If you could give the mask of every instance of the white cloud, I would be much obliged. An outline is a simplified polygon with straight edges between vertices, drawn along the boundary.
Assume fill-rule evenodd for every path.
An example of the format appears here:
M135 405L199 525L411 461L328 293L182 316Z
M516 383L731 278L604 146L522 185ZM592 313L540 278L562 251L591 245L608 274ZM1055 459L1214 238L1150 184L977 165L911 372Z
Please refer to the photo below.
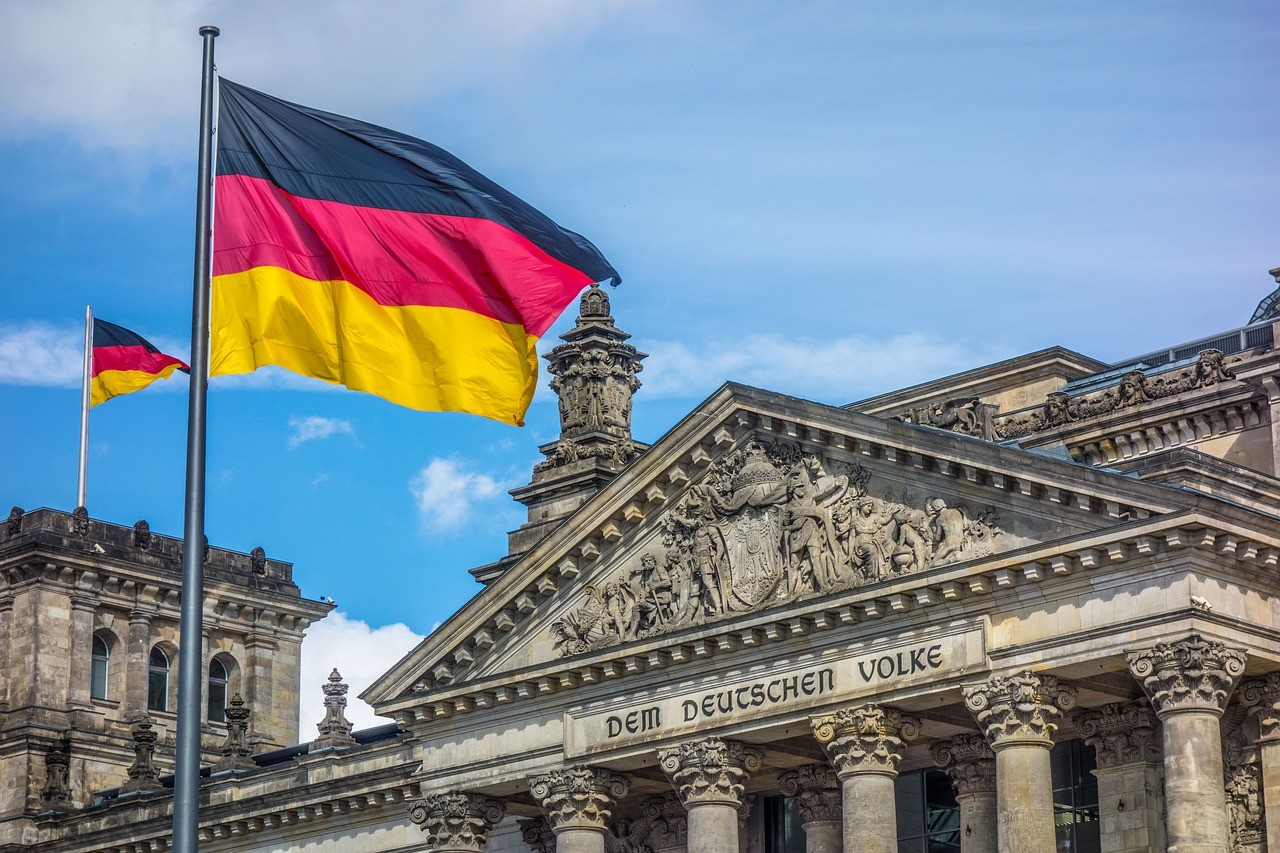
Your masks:
M324 717L322 686L335 667L349 686L347 716L357 730L392 722L374 714L371 707L356 697L391 666L424 639L402 623L373 628L366 622L349 618L345 613L336 610L308 629L301 651L299 741L308 742L317 736L316 724Z
M349 420L316 416L294 416L289 419L289 426L294 430L288 441L288 447L292 450L306 442L326 439L334 435L343 434L349 436L356 445L360 446L353 426Z
M912 333L881 339L850 337L821 340L764 335L749 336L730 342L705 341L692 345L671 340L645 344L651 356L645 363L642 394L651 399L706 396L727 380L767 388L784 388L789 393L836 404L848 403L862 397L984 364L1004 356L980 347L969 347Z
M22 385L52 387L79 387L82 380L84 336L83 328L63 327L31 322L19 325L0 326L0 383Z
M476 504L502 495L506 487L490 475L467 470L462 462L450 459L434 458L410 480L409 487L415 498L422 525L426 529L440 531L455 530L469 518Z
M5 26L0 29L0 79L21 83L0 87L0 136L32 139L51 132L67 132L88 148L161 155L173 160L190 156L196 133L201 44L197 31L202 24L218 24L223 34L216 42L219 71L234 80L300 102L382 123L425 96L518 79L540 53L565 39L586 40L600 18L622 5L619 1L584 4L566 0L476 0L422 4L413 0L384 0L373 11L347 0L314 0L264 3L235 0L45 0L5 5Z

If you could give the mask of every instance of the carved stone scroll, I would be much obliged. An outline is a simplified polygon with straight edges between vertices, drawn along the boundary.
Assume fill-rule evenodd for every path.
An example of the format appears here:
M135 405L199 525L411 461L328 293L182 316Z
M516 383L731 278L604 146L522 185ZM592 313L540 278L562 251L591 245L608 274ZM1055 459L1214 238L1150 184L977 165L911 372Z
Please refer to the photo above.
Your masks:
M918 736L920 723L918 719L892 708L875 705L867 705L855 708L838 710L833 714L811 720L814 733L841 778L858 773L895 774L905 744Z
M445 792L426 796L410 803L410 820L420 827L430 848L441 853L481 853L486 846L489 832L504 816L504 806L500 801L480 795L461 792Z
M518 823L523 841L530 846L532 853L556 853L556 837L549 823L545 818L522 819Z
M1160 739L1159 724L1149 704L1145 702L1108 703L1097 709L1082 712L1076 716L1076 725L1085 742L1095 748L1098 766L1104 768L1139 762L1156 763L1160 761Z
M1038 675L1026 671L1008 676L993 676L983 684L964 688L965 704L977 721L989 743L996 749L1010 743L1029 742L1049 745L1062 713L1075 706L1075 690L1049 675Z
M660 797L655 797L645 802L644 812L654 828L655 832L656 850L662 850L685 847L687 843L688 822L686 809L676 794L670 793Z
M1196 633L1180 641L1158 643L1150 649L1126 653L1129 667L1147 694L1158 716L1184 710L1202 710L1221 715L1237 682L1243 673L1246 659L1245 650L1227 647L1223 642L1206 640Z
M549 773L533 777L529 781L530 793L542 806L554 831L559 832L565 829L578 829L605 830L615 803L627 795L629 788L628 776L599 768L578 766L554 770Z
M836 772L828 763L806 765L780 773L778 777L779 789L783 795L796 799L802 826L818 822L840 822L843 814L840 784Z
M996 789L994 754L984 737L976 735L960 735L947 740L935 742L930 749L931 759L948 774L958 797L994 793Z
M686 808L693 805L710 803L725 804L737 807L741 804L746 782L750 774L761 767L762 753L740 742L712 737L659 750L659 764L672 783Z

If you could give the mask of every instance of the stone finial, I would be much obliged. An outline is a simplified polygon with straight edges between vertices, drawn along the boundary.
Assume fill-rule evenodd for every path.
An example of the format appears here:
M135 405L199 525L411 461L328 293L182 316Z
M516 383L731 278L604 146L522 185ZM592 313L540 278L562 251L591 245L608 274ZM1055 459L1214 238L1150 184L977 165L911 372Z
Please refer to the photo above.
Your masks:
M144 519L140 519L133 525L132 532L132 541L133 545L141 550L148 550L151 544L152 536L148 522Z
M73 511L71 517L73 531L81 536L87 536L89 532L89 516L86 506L78 506Z
M1273 672L1259 678L1244 681L1239 685L1238 694L1241 703L1247 710L1249 714L1258 718L1260 739L1273 740L1280 738L1280 672Z
M256 546L250 553L251 566L254 573L260 575L266 575L267 558L264 549L260 546Z
M1159 718L1182 711L1204 711L1221 715L1237 682L1245 670L1246 654L1243 649L1227 647L1223 642L1206 640L1196 633L1174 642L1160 642L1150 649L1126 652L1130 671L1143 687Z
M1079 712L1074 721L1085 743L1095 748L1098 766L1105 768L1140 762L1155 763L1161 760L1159 724L1147 702L1109 703L1096 709Z
M660 797L655 797L646 801L643 807L644 813L649 819L657 834L657 849L664 850L671 848L685 848L687 844L687 811L675 793L668 793Z
M841 708L831 715L816 718L811 721L814 733L841 778L858 773L874 773L894 775L905 743L915 739L919 734L919 720L892 708L876 705L865 705L854 708Z
M559 399L561 433L559 442L545 451L549 457L534 470L544 471L583 459L592 458L617 465L626 462L638 452L631 439L631 419L632 397L640 385L637 375L642 369L641 361L648 356L625 342L629 335L617 329L610 314L608 295L594 283L582 294L576 326L561 337L563 341L547 354L548 370L552 375L550 386Z
M445 792L427 796L410 802L410 820L424 832L428 847L436 853L479 853L486 847L489 831L504 817L505 807L500 801L482 795L460 792Z
M802 825L825 821L842 822L842 796L839 780L833 768L825 763L806 765L779 773L778 778L779 789L783 795L796 799Z
M629 790L629 777L599 768L576 766L555 770L529 779L530 794L544 809L553 830L584 828L603 831L606 827L613 807L617 801L625 797Z
M158 738L153 722L149 715L143 714L136 719L131 728L135 757L127 771L128 781L121 787L124 793L156 791L162 789L154 763L155 746Z
M556 837L548 821L544 818L522 819L518 823L523 841L530 846L532 853L556 853Z
M66 811L72 808L69 774L70 758L70 750L68 741L64 739L56 742L45 753L44 760L46 777L42 793L43 809L50 811Z
M351 737L352 725L345 717L346 697L350 687L342 681L340 673L335 667L322 688L324 694L325 716L317 726L320 736L310 744L313 750L328 748L340 748L354 746L357 742Z
M252 770L257 766L251 757L251 749L248 738L248 722L251 712L238 692L231 698L225 711L227 730L227 736L220 748L221 759L213 765L213 772Z
M1011 743L1034 743L1048 747L1057 728L1057 720L1075 705L1075 689L1048 675L1039 675L1024 671L1010 676L992 676L983 684L964 688L965 704L980 726L990 744L997 749Z
M930 746L931 760L948 774L958 797L995 793L995 770L994 753L983 736L977 734L959 735L948 740L937 741Z
M23 517L25 513L22 507L16 506L12 507L7 519L7 531L9 536L15 536L20 532Z
M739 806L750 774L761 767L763 753L740 742L712 737L701 740L685 742L671 748L660 749L658 753L660 766L673 785L685 807L708 803L715 803Z

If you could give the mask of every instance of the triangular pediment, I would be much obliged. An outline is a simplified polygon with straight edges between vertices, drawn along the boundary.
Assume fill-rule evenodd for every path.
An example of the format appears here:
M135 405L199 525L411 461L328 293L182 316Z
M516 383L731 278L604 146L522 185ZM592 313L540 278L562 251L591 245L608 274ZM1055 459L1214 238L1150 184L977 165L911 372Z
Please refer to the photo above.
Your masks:
M1188 508L1195 500L1191 495L1062 460L746 387L726 384L486 588L367 691L363 698L384 710L405 707L471 684L499 703L511 683L535 690L523 676L589 655L601 655L724 623L727 627L763 613L969 562L980 562L1041 543L1068 540L1137 519Z

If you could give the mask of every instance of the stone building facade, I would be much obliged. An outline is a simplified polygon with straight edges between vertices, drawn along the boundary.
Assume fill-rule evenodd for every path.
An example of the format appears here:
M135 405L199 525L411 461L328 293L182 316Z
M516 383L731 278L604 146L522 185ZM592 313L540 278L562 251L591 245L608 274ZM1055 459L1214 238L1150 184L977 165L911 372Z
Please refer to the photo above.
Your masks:
M326 686L330 728L313 744L243 754L240 766L215 768L205 786L204 851L435 851L441 853L836 853L1116 851L1280 851L1280 410L1274 318L1114 365L1056 347L839 408L727 383L649 448L630 438L630 412L643 357L614 325L607 294L594 287L583 296L577 325L549 355L563 426L529 484L512 492L530 511L503 560L472 570L484 589L362 695L396 725L354 735L343 727L340 680ZM91 793L83 779L0 823L22 826L0 851L166 850L168 791ZM42 744L36 774L85 760L73 737L68 749Z

